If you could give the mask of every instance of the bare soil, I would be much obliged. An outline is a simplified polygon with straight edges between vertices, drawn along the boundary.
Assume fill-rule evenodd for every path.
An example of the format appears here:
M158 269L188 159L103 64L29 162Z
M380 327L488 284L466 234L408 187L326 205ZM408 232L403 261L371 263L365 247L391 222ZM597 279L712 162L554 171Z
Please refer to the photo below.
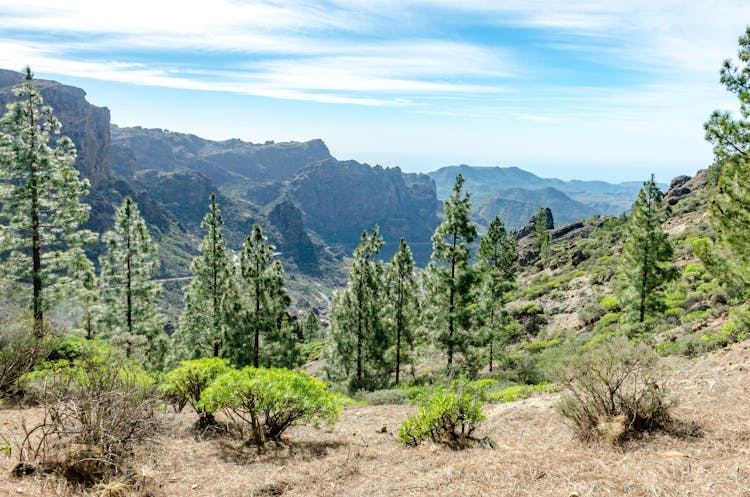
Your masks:
M14 460L0 455L0 495L59 496L71 495L236 497L351 496L549 496L750 497L750 341L693 360L669 358L673 373L668 386L681 400L674 414L684 429L682 433L649 435L620 447L582 445L572 437L572 433L552 408L559 394L540 396L510 404L487 406L488 419L477 436L492 438L497 448L478 448L456 451L438 446L403 447L396 442L398 427L415 409L409 406L377 406L348 408L334 429L293 428L282 446L270 446L264 453L224 436L196 437L190 428L195 416L187 412L166 417L171 428L152 446L136 453L138 486L112 485L107 489L75 490L54 476L11 477ZM11 408L0 410L0 434L18 433L21 419L39 415L34 410Z

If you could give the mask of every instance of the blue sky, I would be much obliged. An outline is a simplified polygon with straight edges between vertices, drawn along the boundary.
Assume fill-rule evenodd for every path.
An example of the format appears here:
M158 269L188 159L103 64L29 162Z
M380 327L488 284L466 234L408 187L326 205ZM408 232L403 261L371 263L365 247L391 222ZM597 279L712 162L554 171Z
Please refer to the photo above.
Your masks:
M543 176L617 181L646 179L652 171L663 183L679 174L691 174L711 163L711 148L703 139L702 124L715 108L732 110L736 104L717 81L722 60L736 56L738 37L750 22L750 1L607 0L571 2L544 0L381 0L277 1L206 0L103 2L99 1L0 0L0 67L19 70L29 63L37 76L83 87L92 103L110 108L113 122L123 126L139 125L193 133L212 139L240 138L255 142L324 138L335 157L422 172L460 163L482 166L518 166Z

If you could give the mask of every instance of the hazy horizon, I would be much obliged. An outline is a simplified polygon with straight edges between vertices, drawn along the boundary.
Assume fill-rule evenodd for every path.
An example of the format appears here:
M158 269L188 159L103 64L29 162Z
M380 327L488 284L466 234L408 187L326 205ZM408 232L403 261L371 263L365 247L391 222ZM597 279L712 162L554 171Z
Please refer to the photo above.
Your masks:
M0 31L0 67L18 70L29 64L37 76L84 88L91 103L109 108L116 125L168 129L218 140L237 138L254 142L323 139L335 157L422 173L450 165L518 167L543 177L621 182L646 180L653 172L660 182L707 167L712 161L711 146L703 140L703 124L714 109L735 110L736 102L718 82L722 60L736 56L738 39L750 17L750 3L730 0L701 4L606 1L565 5L551 0L506 2L425 0L414 2L332 0L321 2L298 0L238 2L141 1L118 4L33 0L22 4L0 0L4 21Z

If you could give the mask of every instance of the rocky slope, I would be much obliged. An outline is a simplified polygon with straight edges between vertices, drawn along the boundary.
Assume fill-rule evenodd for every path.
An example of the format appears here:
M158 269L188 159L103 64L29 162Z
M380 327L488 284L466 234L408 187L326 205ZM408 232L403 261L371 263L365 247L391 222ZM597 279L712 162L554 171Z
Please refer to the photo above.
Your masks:
M62 133L72 139L76 146L78 155L75 165L84 177L88 178L94 190L109 186L111 181L109 149L110 145L110 135L109 128L110 114L107 108L94 106L85 100L85 90L48 80L34 79L34 83L39 89L46 103L53 108L56 115L63 125ZM6 105L15 99L11 90L23 82L23 76L17 72L0 69L0 107L4 110Z

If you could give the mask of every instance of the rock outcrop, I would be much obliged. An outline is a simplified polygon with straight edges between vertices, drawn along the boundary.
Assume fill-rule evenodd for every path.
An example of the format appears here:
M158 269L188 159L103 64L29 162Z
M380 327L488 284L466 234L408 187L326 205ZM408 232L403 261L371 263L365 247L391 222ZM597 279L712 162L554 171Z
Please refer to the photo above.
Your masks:
M302 212L291 202L283 200L274 205L268 215L269 221L279 233L281 238L278 248L284 256L291 258L302 272L312 275L318 275L320 270L317 252L305 228Z
M103 189L110 185L111 179L109 160L110 134L110 111L105 107L98 107L91 104L86 100L85 90L48 80L34 79L34 83L40 91L46 104L52 107L55 115L62 123L61 135L68 136L76 146L77 156L75 167L80 171L82 176L89 179L93 190ZM0 108L4 112L6 105L15 100L11 90L23 82L23 75L17 72L0 69Z
M708 179L708 171L704 169L697 172L695 176L678 176L671 181L669 189L664 197L664 202L669 205L675 205L681 200L687 197L696 190L702 189L706 186Z

